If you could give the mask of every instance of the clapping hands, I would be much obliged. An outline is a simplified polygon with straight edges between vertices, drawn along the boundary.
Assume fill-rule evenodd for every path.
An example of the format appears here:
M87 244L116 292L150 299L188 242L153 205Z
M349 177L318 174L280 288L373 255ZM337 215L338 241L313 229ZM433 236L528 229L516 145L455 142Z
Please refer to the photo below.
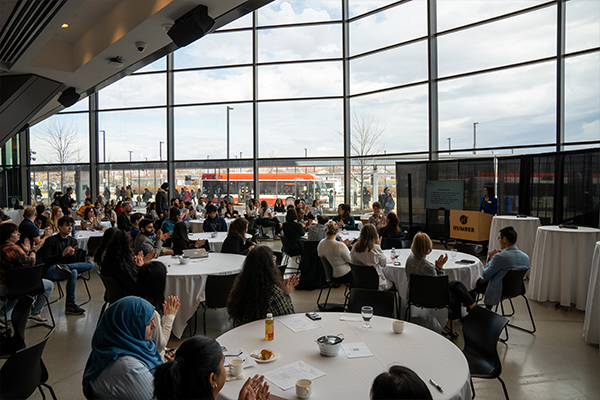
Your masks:
M168 296L167 300L163 302L163 310L165 315L176 315L180 306L180 302L178 297L176 296Z
M448 260L448 258L447 254L443 254L439 256L439 257L435 262L436 267L440 269L442 269L444 265Z
M268 400L270 393L268 384L264 380L264 376L260 375L256 375L253 377L248 379L240 391L239 395L238 400Z
M283 289L285 293L285 294L289 295L292 291L294 287L298 285L299 281L299 277L298 276L294 274L289 278L283 281Z

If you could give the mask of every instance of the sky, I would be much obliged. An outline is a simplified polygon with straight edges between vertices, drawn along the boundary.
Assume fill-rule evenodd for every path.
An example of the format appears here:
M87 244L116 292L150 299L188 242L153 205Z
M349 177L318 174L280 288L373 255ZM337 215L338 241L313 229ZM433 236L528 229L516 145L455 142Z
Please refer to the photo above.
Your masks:
M258 36L258 62L303 61L299 63L264 65L258 67L258 100L258 106L259 158L304 157L306 147L308 157L343 156L343 100L342 29L339 23L315 26L260 29ZM350 110L358 116L373 117L385 129L381 138L382 148L387 154L428 151L428 125L427 44L425 40L373 54L361 56L365 52L426 36L426 0L414 0L350 23L350 55L350 83ZM230 112L231 159L242 151L243 158L252 157L252 34L251 30L230 32L226 29L250 27L251 19L248 15L174 53L175 69L218 66L224 68L175 72L175 158L181 160L226 158L227 106L234 107ZM556 61L549 61L526 66L440 81L438 85L439 111L439 149L448 149L448 137L454 150L473 146L473 123L477 122L477 147L486 147L553 143L556 135ZM522 15L438 36L438 73L440 78L553 56L556 52L556 6L551 6ZM159 141L166 142L166 79L164 58L140 71L151 73L129 76L100 91L99 125L106 133L107 161L129 161L130 153L133 161L159 160ZM600 140L600 52L565 59L566 141ZM447 0L438 2L437 26L439 32L543 3L539 0ZM296 23L338 21L341 17L341 0L322 1L276 0L258 11L259 27ZM567 3L566 53L600 47L600 0L572 0ZM40 138L54 119L67 120L81 142L80 162L88 161L88 125L85 114L66 114L52 117L31 128L32 149L38 154L34 163L46 163L53 158ZM350 0L350 16L354 17L392 2ZM359 94L406 84L413 86L363 95ZM85 99L66 111L86 110ZM148 106L154 109L115 111L111 109ZM334 97L320 100L309 99L322 96ZM161 158L167 158L164 144Z

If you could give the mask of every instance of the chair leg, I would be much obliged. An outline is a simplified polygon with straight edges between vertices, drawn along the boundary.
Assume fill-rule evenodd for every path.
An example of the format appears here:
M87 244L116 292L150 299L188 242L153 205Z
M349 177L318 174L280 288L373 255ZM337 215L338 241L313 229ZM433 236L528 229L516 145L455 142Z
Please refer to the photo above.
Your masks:
M46 398L43 390L42 389L42 385L40 382L40 386L39 384L38 389L41 395L43 400L47 399Z
M51 328L54 329L56 325L55 323L55 319L54 319L52 310L50 305L52 304L49 300L47 296L44 294L42 294L46 300L46 305L51 318L52 324Z
M317 305L320 311L322 311L320 304L320 299L325 286L325 284L326 282L324 281L321 288L317 301Z
M206 312L207 308L205 306L204 310L203 315L204 334L205 337L206 335Z
M52 395L53 400L57 400L57 398L53 389L51 386L45 383L41 383L40 385L45 387L50 391L51 397ZM40 390L41 392L41 387Z
M91 294L88 287L87 282L89 280L89 276L88 278L83 277L83 275L79 275L80 278L81 276L81 280L83 280L85 288L87 292L88 298L89 299L84 302L80 303L79 306L85 305L86 304L91 301ZM78 279L79 281L79 278Z
M474 387L472 377L470 379L470 383L472 391L472 399L476 398L474 397L476 396Z
M52 304L60 300L64 297L64 293L62 287L60 283L60 281L52 281L55 282L58 288L58 292L59 294L58 298L50 302L49 304Z
M512 324L508 324L507 326L532 334L536 332L536 328L528 300L523 294L522 296L525 300L528 310L533 329L531 330L526 329Z
M500 382L502 385L503 390L505 395L505 399L508 400L509 400L509 398L505 383L503 381L500 377L499 375L497 378Z
M410 322L411 314L411 304L409 303L407 303L407 308L405 313L405 317L404 320L408 322Z

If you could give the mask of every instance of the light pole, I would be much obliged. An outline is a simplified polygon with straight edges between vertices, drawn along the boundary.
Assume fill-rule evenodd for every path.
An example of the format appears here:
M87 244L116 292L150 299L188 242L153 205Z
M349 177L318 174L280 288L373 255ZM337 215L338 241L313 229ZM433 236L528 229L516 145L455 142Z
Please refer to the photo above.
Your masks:
M473 148L473 154L476 154L476 125L480 123L476 122L474 122L473 125L473 133L474 137Z
M451 137L449 137L447 138L448 142L449 150L449 154L451 154Z
M106 144L105 139L105 130L99 130L99 132L102 132L103 138L103 163L107 162L106 161L106 151L105 144ZM106 185L106 170L104 165L103 168L103 186Z
M162 161L162 144L165 142L160 141L159 144L159 160Z
M229 177L230 169L230 165L229 161L230 155L230 110L234 110L234 108L227 106L227 196L229 199L230 195L230 175Z
M130 160L131 163L132 161L132 155L133 151L128 151Z
M305 158L307 157L307 148L304 148ZM305 165L305 173L307 173L307 168Z

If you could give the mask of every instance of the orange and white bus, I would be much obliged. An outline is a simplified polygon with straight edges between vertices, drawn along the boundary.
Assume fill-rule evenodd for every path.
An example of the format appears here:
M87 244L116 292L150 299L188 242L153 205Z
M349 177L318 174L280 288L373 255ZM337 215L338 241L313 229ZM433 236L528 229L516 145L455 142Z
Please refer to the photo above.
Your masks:
M295 198L303 198L309 206L315 198L324 203L328 201L327 190L322 180L314 175L305 173L259 173L259 182L260 200L266 200L269 205L274 205L277 198L281 198L286 205L294 202ZM234 204L242 204L249 198L255 197L253 189L254 173L243 173L229 172L229 192ZM209 201L217 202L219 197L224 200L227 196L227 173L204 173L202 177L203 194Z

